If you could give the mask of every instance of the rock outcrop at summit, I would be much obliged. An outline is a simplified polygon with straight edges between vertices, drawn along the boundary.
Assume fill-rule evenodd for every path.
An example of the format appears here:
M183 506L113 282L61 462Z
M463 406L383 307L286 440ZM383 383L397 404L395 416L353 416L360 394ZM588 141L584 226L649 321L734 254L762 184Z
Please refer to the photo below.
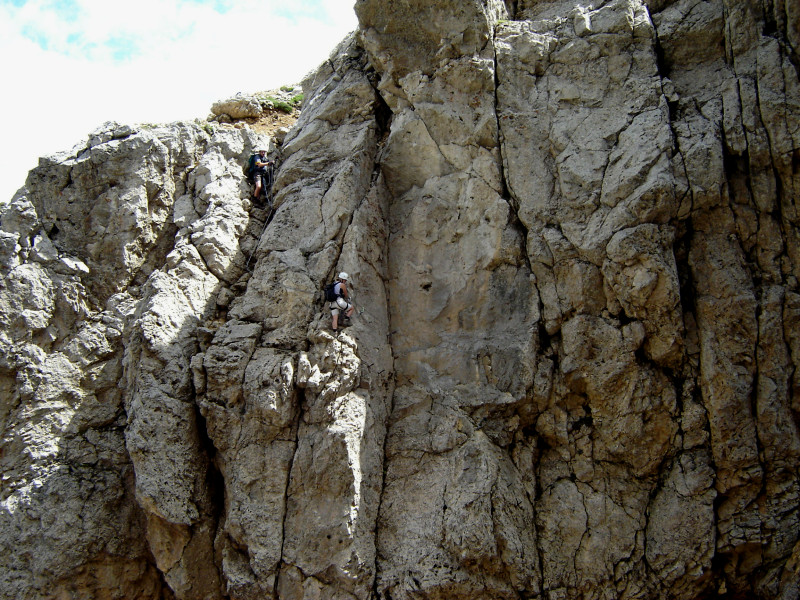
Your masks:
M0 473L0 545L4 558L0 598L302 599L583 598L800 598L800 217L800 16L794 2L712 0L396 1L357 0L359 26L303 84L303 113L279 145L241 124L181 123L154 128L106 124L71 152L44 158L14 198L0 207ZM241 167L260 144L279 160L271 208L253 204ZM320 289L343 269L350 273L357 311L352 327L334 335Z

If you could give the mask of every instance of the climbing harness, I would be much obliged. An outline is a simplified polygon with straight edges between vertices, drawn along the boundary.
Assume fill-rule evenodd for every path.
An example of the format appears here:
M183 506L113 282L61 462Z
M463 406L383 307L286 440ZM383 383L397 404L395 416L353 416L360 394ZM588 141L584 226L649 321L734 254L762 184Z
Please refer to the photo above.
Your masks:
M250 266L264 232L271 221L275 213L275 208L271 194L271 189L274 178L274 164L269 164L265 173L255 175L262 178L262 188L261 192L264 195L265 203L269 210L264 222L263 228L257 238L256 244L245 265L245 271L252 273Z
M263 194L266 202L271 203L270 191L274 181L274 163L269 163L265 171L255 174L255 177L261 178L261 194Z

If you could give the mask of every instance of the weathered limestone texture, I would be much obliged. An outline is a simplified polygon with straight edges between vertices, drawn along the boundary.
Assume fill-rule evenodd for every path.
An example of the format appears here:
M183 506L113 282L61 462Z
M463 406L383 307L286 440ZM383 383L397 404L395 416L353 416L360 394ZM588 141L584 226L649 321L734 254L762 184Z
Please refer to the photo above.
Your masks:
M298 123L274 141L235 121L257 117L263 108L239 96L214 104L215 122L143 127L106 124L72 151L44 159L0 212L0 599L75 598L349 600L537 599L566 600L745 598L800 600L800 8L791 0L429 0L355 1L360 25L302 85L305 98ZM259 144L278 159L272 208L254 206L240 166ZM351 326L334 334L321 287L346 270L357 309Z

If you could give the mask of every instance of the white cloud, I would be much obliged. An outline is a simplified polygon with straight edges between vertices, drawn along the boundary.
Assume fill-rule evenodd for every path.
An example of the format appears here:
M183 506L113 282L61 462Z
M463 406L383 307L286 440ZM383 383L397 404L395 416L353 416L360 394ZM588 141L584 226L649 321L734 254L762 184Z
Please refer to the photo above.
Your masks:
M138 0L132 4L102 0L21 0L0 4L0 82L4 91L0 98L5 132L0 163L0 202L9 199L24 182L28 170L36 166L38 157L70 148L93 129L109 119L125 123L166 122L206 117L213 102L239 92L254 92L296 82L325 59L338 42L357 25L352 0L238 0Z

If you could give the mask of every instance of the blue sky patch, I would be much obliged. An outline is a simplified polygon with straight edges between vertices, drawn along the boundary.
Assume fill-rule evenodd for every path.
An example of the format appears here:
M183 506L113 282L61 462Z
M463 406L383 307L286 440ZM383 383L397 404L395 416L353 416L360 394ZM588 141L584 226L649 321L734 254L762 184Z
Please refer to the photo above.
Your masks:
M80 12L80 8L75 0L56 0L51 3L50 7L53 12L59 16L59 18L66 22L73 22L77 20L77 17Z
M21 33L23 37L33 42L46 51L50 49L50 44L46 35L41 31L31 25L27 25L22 28Z
M302 18L308 18L325 22L329 20L329 16L327 12L321 4L320 0L296 0L285 7L278 8L276 12L278 15L287 19L291 22L296 23Z
M136 56L140 51L139 45L135 40L128 36L116 36L108 39L105 45L108 49L113 60L117 62L128 60Z
M183 0L189 4L206 5L210 5L215 11L221 14L224 14L231 10L233 4L232 0Z

